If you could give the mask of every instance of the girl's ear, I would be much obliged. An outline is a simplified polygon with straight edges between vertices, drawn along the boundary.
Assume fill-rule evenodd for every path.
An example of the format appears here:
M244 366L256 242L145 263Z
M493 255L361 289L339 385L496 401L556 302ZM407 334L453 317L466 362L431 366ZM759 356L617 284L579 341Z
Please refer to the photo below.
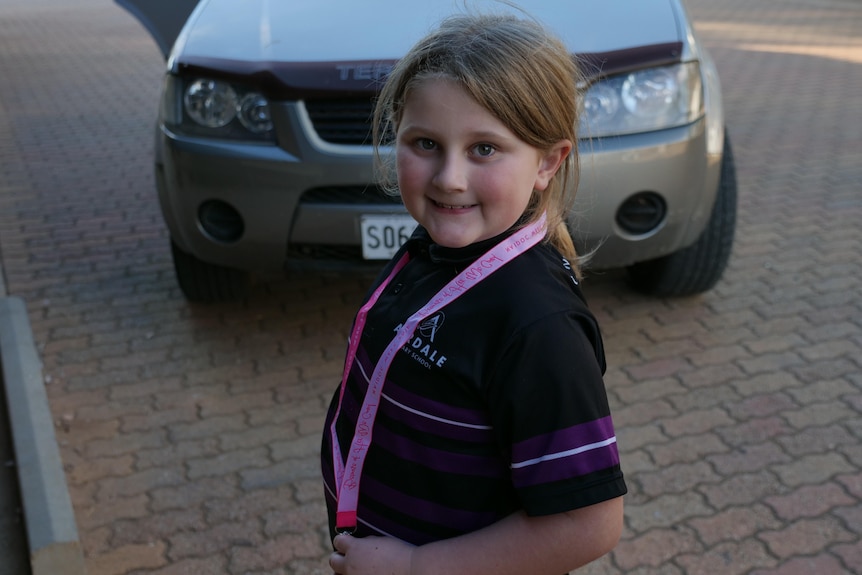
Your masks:
M551 180L573 149L573 144L569 139L564 139L559 141L541 155L534 187L538 191L544 191L548 186Z

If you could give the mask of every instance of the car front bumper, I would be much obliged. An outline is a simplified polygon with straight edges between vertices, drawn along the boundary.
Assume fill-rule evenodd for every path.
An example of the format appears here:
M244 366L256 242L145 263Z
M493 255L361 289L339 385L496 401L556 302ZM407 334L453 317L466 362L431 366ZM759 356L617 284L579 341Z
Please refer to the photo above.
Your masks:
M364 193L372 194L374 177L371 147L331 145L316 138L301 105L289 102L274 109L279 145L227 141L185 136L161 125L157 133L157 180L162 210L173 241L183 250L204 261L238 269L274 271L286 266L292 246L347 247L359 254L361 215L406 212L397 202L364 201ZM705 121L701 120L688 126L642 134L580 141L580 184L571 220L572 235L581 252L590 254L590 266L597 268L621 267L672 253L693 243L707 224L718 184L721 157L707 153ZM636 235L625 232L615 220L618 209L631 195L645 191L654 192L663 198L667 207L666 217L654 230ZM220 241L207 232L200 219L201 205L214 201L231 206L242 220L243 233L234 241ZM331 201L320 201L328 189L339 191ZM302 199L310 191L318 201Z

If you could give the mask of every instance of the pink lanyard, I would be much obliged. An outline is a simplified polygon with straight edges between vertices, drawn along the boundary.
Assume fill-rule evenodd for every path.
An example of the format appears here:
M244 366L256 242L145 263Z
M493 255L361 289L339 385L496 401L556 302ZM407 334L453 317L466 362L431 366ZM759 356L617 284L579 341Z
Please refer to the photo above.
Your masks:
M396 264L392 271L359 310L350 338L336 411L330 427L337 502L336 529L341 532L352 532L356 528L360 478L367 453L371 443L373 426L381 398L384 381L395 355L412 336L419 323L459 297L504 265L545 238L545 218L544 213L535 223L516 232L492 248L447 284L424 306L409 318L383 352L370 378L346 462L342 461L341 451L336 432L336 423L339 417L349 373L353 365L368 313L392 279L407 263L409 256L406 252Z

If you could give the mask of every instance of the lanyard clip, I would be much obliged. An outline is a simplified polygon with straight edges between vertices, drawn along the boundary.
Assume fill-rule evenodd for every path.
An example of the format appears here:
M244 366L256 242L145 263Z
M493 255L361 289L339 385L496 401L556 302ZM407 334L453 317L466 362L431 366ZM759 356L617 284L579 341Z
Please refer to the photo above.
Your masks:
M336 535L344 535L353 536L356 531L356 527L350 527L346 528L337 528L336 531Z

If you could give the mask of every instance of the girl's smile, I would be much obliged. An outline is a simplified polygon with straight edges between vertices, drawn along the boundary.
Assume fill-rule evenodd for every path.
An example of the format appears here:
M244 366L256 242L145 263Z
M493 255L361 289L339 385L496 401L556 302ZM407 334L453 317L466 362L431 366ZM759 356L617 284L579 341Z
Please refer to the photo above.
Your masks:
M474 100L454 81L442 77L422 80L409 91L397 131L397 171L399 187L406 209L429 233L435 242L446 247L462 247L499 235L514 225L525 211L533 193L544 191L559 166L571 150L571 143L564 139L547 151L541 151L522 141L498 119Z

